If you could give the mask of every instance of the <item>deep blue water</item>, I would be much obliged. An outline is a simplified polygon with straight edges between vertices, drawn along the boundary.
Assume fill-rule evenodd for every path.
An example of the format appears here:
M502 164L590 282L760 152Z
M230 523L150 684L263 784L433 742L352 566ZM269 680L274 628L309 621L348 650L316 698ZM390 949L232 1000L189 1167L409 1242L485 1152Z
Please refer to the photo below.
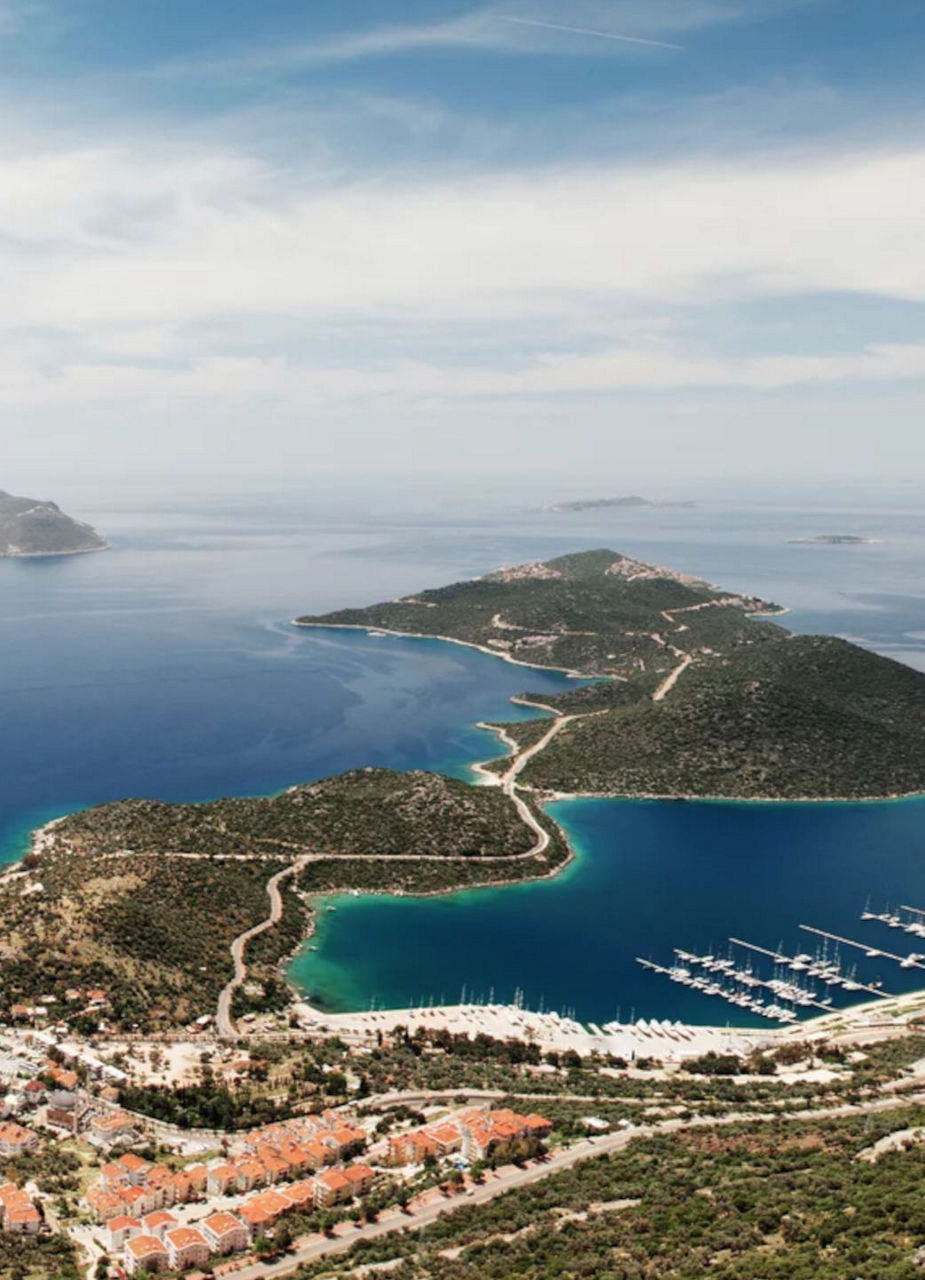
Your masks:
M925 668L925 593L921 578L925 519L900 505L848 510L709 502L695 510L554 515L496 498L330 494L136 502L75 501L59 491L53 495L110 534L115 548L106 554L0 566L0 857L19 856L31 828L59 812L128 795L190 800L225 794L263 794L363 763L444 769L465 777L467 764L492 753L493 739L471 727L478 719L522 715L506 702L514 691L563 687L564 677L515 667L457 646L292 629L289 616L390 597L520 560L602 545L705 575L729 587L753 590L793 607L792 628L843 633ZM581 802L556 809L582 850L577 863L553 883L420 902L353 899L324 921L324 951L307 957L307 986L338 1006L458 995L462 986L507 997L518 984L533 1002L570 1008L598 1021L616 1012L713 1018L726 1009L639 971L632 955L666 959L672 946L718 945L731 932L770 946L797 941L795 926L803 919L858 937L857 914L866 896L925 905L924 809L918 802L875 806L712 806ZM797 547L786 539L816 532L860 533L884 539L881 545L855 548Z

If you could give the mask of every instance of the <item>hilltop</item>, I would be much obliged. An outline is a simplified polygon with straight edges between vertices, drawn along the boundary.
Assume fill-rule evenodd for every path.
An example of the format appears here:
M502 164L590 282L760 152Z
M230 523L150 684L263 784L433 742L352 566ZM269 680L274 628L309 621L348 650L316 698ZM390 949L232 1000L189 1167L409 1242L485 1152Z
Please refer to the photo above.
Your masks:
M606 678L561 695L525 695L567 718L561 729L523 768L518 782L545 792L618 795L753 798L873 798L925 791L925 675L834 637L794 637L778 624L759 617L782 610L756 597L723 591L702 580L604 549L496 571L482 578L376 606L299 620L305 624L358 626L458 639L512 660ZM530 746L536 729L516 724L501 726L520 746Z
M55 1016L80 1017L82 993L95 988L106 992L106 1008L91 1015L114 1026L156 1028L183 1026L197 1017L214 1014L219 991L232 976L231 942L268 917L268 881L294 867L284 886L282 920L247 951L249 974L278 1006L289 999L276 969L311 930L312 892L351 888L428 892L547 874L568 852L554 827L547 850L534 856L535 837L506 794L433 774L368 768L294 788L277 797L224 799L198 805L126 800L83 811L56 822L36 835L31 855L0 879L0 1021L17 1005L52 997Z
M108 544L89 524L81 523L66 515L54 502L17 497L0 489L0 557L36 557L79 553L106 549Z

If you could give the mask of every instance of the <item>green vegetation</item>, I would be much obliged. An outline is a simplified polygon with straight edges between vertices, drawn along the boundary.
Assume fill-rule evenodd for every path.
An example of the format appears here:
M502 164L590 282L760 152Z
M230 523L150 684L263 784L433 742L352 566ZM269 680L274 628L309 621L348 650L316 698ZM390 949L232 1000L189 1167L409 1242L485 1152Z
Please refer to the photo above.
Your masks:
M546 874L567 856L567 846L551 821L552 844L542 856L529 857L535 838L505 794L432 774L369 769L294 788L275 798L242 798L186 806L131 799L75 814L56 825L20 870L0 880L0 1016L18 1002L29 1005L47 993L57 998L56 1014L71 1018L80 1029L94 1030L101 1019L111 1026L166 1029L214 1012L220 990L231 976L230 943L269 915L267 880L303 858L302 874L282 883L283 919L252 942L247 958L250 976L264 993L254 999L239 991L236 1010L281 1008L287 999L276 968L303 940L311 916L307 893L350 888L428 892ZM106 1007L89 1009L87 992L94 987L106 992Z
M4 1234L0 1236L0 1280L81 1280L72 1244L63 1235L42 1239Z
M730 654L696 661L662 703L640 702L623 710L573 722L527 765L522 780L539 788L598 793L787 798L874 797L925 790L925 677L911 669L834 638L801 636L736 649Z
M303 1268L303 1275L351 1273L356 1267L399 1260L388 1274L401 1280L511 1280L515 1277L613 1280L772 1280L911 1280L922 1273L912 1259L925 1239L925 1218L920 1189L925 1170L925 1151L921 1147L888 1155L873 1164L857 1159L859 1152L888 1132L922 1122L922 1111L894 1111L883 1115L824 1121L808 1119L692 1129L671 1136L639 1137L623 1152L587 1161L483 1205L466 1205L411 1237L395 1235L357 1247L346 1257Z
M754 616L775 609L761 600L720 591L709 584L602 550L507 570L403 600L299 621L316 625L354 625L460 639L527 663L567 668L605 679L556 695L524 695L575 718L525 768L519 781L540 790L598 794L749 798L870 798L925 791L925 675L832 637L792 637L782 627ZM544 730L518 724L502 726L521 746L530 745ZM674 685L665 684L671 672L680 672Z

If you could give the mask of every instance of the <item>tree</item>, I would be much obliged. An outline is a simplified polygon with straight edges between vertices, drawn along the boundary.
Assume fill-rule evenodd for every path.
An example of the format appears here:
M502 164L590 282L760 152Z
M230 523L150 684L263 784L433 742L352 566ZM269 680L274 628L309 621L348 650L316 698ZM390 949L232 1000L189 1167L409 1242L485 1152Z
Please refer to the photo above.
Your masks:
M272 1256L274 1252L274 1244L264 1235L260 1235L255 1239L253 1247L255 1254L261 1258Z

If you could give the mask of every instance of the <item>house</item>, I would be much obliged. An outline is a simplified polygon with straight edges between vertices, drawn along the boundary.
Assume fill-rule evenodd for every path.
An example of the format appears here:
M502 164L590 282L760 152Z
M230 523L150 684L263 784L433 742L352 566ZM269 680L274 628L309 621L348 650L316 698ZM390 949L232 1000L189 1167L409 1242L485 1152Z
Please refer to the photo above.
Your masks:
M128 1174L131 1185L140 1187L146 1183L154 1167L133 1153L126 1153L116 1163Z
M169 1266L171 1270L181 1271L193 1266L199 1266L208 1261L210 1254L210 1247L200 1230L188 1227L178 1227L167 1232L165 1238L168 1254Z
M285 1198L275 1191L265 1191L254 1197L242 1206L240 1213L241 1218L247 1223L255 1235L259 1234L261 1230L273 1225L291 1207Z
M341 1169L328 1169L318 1174L315 1180L315 1190L316 1206L320 1208L326 1208L349 1200L354 1193L352 1183Z
M129 1185L131 1181L129 1171L119 1162L108 1162L102 1166L100 1177L100 1184L105 1190L116 1192Z
M229 1161L212 1166L207 1172L207 1191L209 1196L223 1196L236 1189L238 1173L237 1167Z
M166 1166L156 1165L151 1168L144 1185L154 1200L156 1209L163 1209L173 1205L176 1201L177 1188L175 1176Z
M237 1173L236 1185L238 1190L242 1192L248 1192L256 1187L265 1185L267 1177L266 1171L262 1163L255 1158L243 1158L236 1163Z
M95 1116L91 1119L89 1126L90 1136L102 1144L110 1146L134 1135L134 1119L122 1109Z
M126 1215L122 1215L109 1219L104 1233L110 1252L117 1252L123 1249L127 1241L134 1235L141 1234L142 1225L140 1220Z
M177 1218L168 1211L161 1209L147 1215L142 1219L142 1228L145 1234L153 1236L163 1240L166 1232L180 1225Z
M314 1206L315 1196L314 1179L307 1179L302 1181L286 1185L279 1188L279 1193L287 1202L290 1207L302 1210L307 1210Z
M365 1195L371 1190L374 1178L373 1170L364 1164L355 1164L346 1167L343 1171L345 1176L351 1184L351 1192L353 1197L361 1197Z
M437 1143L424 1130L394 1136L389 1138L388 1151L388 1163L399 1165L422 1163L427 1156L437 1156Z
M127 1242L124 1253L125 1269L128 1275L132 1276L140 1271L155 1273L167 1270L169 1265L169 1257L166 1245L157 1236L139 1235L132 1238Z
M9 1182L0 1186L0 1227L4 1232L23 1234L38 1234L42 1218L27 1192Z
M528 1131L530 1136L539 1139L544 1139L549 1136L552 1130L552 1122L545 1117L535 1114L530 1114L524 1118L524 1124Z
M131 1215L140 1217L155 1211L158 1206L156 1202L157 1195L144 1186L128 1186L120 1188L117 1194L120 1200L125 1207L125 1211Z
M13 1157L20 1155L36 1146L39 1140L35 1133L13 1122L0 1122L0 1156Z
M266 1171L266 1181L271 1185L288 1176L290 1167L287 1161L266 1148L260 1148L257 1156Z
M202 1234L212 1252L222 1255L245 1250L249 1242L249 1229L240 1219L229 1213L218 1212L205 1219L201 1227Z
M126 1214L126 1206L120 1196L101 1187L97 1186L89 1189L84 1198L85 1203L97 1222L103 1224L115 1217L124 1216L132 1216Z
M463 1143L463 1136L461 1128L457 1124L449 1123L443 1123L430 1128L426 1132L427 1136L432 1139L435 1145L435 1153L439 1159L457 1151L461 1151Z

